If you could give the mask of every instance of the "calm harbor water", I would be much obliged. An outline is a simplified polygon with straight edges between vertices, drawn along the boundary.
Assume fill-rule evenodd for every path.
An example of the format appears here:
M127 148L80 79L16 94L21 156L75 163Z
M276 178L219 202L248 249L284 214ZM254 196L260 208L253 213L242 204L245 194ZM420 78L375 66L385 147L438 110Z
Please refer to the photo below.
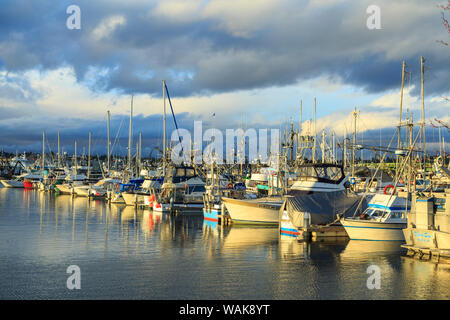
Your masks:
M0 188L0 299L450 299L450 266L415 260L404 256L404 252L397 243L346 241L303 243L281 239L276 228L223 227L203 221L202 216L176 216L155 214L150 211L85 199L30 190ZM66 286L68 275L65 270L71 265L78 265L81 271L81 290L69 290ZM381 289L368 290L366 283L369 275L365 272L371 264L381 268Z

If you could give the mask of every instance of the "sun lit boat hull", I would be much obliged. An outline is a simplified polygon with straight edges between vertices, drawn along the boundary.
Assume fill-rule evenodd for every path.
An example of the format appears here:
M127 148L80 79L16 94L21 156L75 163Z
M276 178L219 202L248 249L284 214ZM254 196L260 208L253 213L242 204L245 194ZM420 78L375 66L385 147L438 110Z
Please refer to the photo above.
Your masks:
M279 221L279 210L282 204L253 201L233 199L229 198L222 198L223 204L224 202L226 208L233 223L246 224L274 225L278 225Z
M144 196L146 195L134 193L122 192L122 196L126 205L129 206L134 206L142 204L143 206L144 202Z
M405 223L385 223L368 220L350 219L349 218L341 220L341 223L344 227L348 235L351 240L359 240L382 241L405 241L403 230L408 225Z
M9 188L23 188L24 186L24 185L23 181L13 180L0 180L4 187Z
M59 184L61 185L57 185L56 187L62 195L63 194L72 194L73 187L71 185L65 184Z
M88 197L90 196L90 191L89 187L85 187L81 186L82 187L74 187L73 191L77 196Z

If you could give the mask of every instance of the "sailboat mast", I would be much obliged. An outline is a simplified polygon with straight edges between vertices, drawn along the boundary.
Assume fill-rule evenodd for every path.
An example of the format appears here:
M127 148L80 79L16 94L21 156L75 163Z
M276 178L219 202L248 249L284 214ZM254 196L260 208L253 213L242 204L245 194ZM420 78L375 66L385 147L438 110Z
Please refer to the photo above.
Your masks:
M343 168L346 169L347 165L347 129L348 128L344 127L344 135L343 148L342 153L343 151Z
M61 161L60 146L60 134L59 130L57 135L58 141L58 160L57 158L58 164L58 168L62 167L61 166Z
M353 140L353 144L352 161L352 177L354 177L355 173L355 168L356 150L356 140L357 116L357 111L355 106L355 111L353 112L354 120Z
M325 151L326 153L325 148L325 132L326 131L322 130L322 138L321 147L322 159L322 163L325 163Z
M298 142L298 157L302 156L301 155L301 147L302 143L301 139L302 131L302 100L300 100L300 114L299 125Z
M332 135L333 139L333 149L332 147L333 153L333 162L336 162L336 139L334 131L333 131Z
M131 99L130 112L129 131L128 151L128 169L131 173L131 158L132 140L132 126L133 108L133 95L132 93Z
M43 131L43 142L42 146L43 144L42 155L42 160L41 169L44 170L45 164L45 131Z
M316 139L317 135L316 130L316 98L314 98L314 142L313 146L312 161L314 164L316 161L316 152L317 144Z
M89 133L89 138L88 155L88 168L87 175L88 179L90 178L91 166L91 135L92 135L90 130Z
M398 142L397 146L398 150L400 148L401 138L402 115L403 96L404 82L405 65L405 61L403 61L402 64L402 72L401 87L401 91L400 110L399 116L398 135ZM397 154L396 159L396 182L398 179L398 173L399 157Z
M74 156L75 170L75 177L77 174L77 143L75 140L75 152Z
M108 175L110 175L110 112L108 109L107 114L107 165Z
M421 57L421 92L422 112L422 120L423 140L423 147L424 167L424 172L425 174L426 160L426 147L425 128L425 120L424 101L424 63L425 61L422 55Z
M163 80L163 176L165 176L166 170L166 112L165 85L165 80Z
M141 168L141 163L142 147L142 132L139 133L139 137L138 154L138 175L140 174Z

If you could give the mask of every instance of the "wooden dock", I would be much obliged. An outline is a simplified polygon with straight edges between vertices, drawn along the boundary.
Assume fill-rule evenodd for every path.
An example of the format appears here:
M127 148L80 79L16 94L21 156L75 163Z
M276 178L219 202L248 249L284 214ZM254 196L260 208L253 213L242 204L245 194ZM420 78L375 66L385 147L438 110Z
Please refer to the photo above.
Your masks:
M328 238L326 237L335 238L348 238L348 236L346 232L344 227L340 225L333 225L329 226L313 226L310 228L311 236L313 240L316 238Z
M446 263L450 263L450 250L446 249L442 249L434 248L436 249L418 247L407 245L400 245L407 250L407 256L418 260L422 260L429 261L437 263L442 262Z

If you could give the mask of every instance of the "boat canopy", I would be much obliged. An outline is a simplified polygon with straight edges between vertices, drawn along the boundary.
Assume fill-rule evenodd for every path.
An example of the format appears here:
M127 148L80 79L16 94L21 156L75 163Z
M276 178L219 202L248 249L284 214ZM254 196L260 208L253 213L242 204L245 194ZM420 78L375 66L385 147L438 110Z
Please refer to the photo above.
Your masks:
M298 181L305 180L314 180L320 182L335 184L341 183L345 177L343 167L335 164L306 164L300 165L297 169Z
M280 219L284 211L286 211L293 225L298 228L306 226L304 225L305 217L309 221L308 223L313 225L330 223L336 220L337 215L352 216L356 209L361 198L361 196L355 195L347 195L346 191L336 191L338 192L314 193L307 196L286 196L283 204L280 209ZM364 199L361 208L361 212L367 207L367 203Z

